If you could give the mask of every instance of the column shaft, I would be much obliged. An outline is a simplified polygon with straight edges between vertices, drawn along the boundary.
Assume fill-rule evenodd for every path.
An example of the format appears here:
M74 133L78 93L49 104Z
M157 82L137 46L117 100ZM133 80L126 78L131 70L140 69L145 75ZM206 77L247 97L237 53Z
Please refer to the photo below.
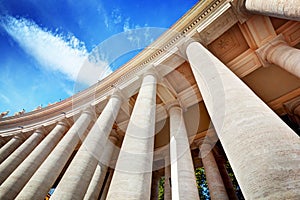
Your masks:
M111 168L109 171L109 175L105 183L105 185L103 189L103 191L101 195L100 200L106 200L106 199L111 183L114 172Z
M188 140L186 128L181 108L177 106L174 106L169 109L170 119L170 145L171 167L172 199L195 199L193 200L199 199L198 189L197 188L194 169L190 148L189 142Z
M11 155L12 152L15 151L24 140L23 138L22 140L22 138L18 136L15 136L9 140L0 150L0 164L10 155Z
M67 124L63 122L59 122L55 127L45 138L32 152L16 169L6 180L0 187L0 199L14 199L28 181L34 173L42 163L47 157L57 144L67 129Z
M15 199L43 199L47 194L51 187L52 186L67 162L81 138L82 138L86 129L92 120L92 116L91 111L84 111L62 139L38 169L25 186L18 195Z
M233 184L231 178L228 173L226 167L226 163L222 161L219 162L221 163L217 162L219 170L221 176L227 192L228 196L230 200L238 200L238 198L236 194L235 187L234 189Z
M11 154L0 166L0 183L2 184L5 180L19 165L32 151L40 142L44 137L44 131L40 129L37 129L28 139Z
M266 1L262 0L245 0L245 6L248 11L265 15L288 19L293 20L300 20L300 4L299 0L288 0L290 1L282 0L268 0Z
M204 167L206 178L208 185L211 199L214 200L229 200L226 190L221 176L216 162L213 154L211 150L212 149L210 144L204 144L206 143L202 144L200 150L202 161Z
M300 190L300 170L299 166L300 160L300 148L299 137L261 100L233 73L220 61L200 44L200 43L194 42L189 44L186 51L191 67L205 104L230 163L244 195L246 199L295 199L299 198Z
M108 200L122 199L126 200L137 199L149 199L151 194L151 182L153 158L154 138L155 124L156 102L156 77L151 74L144 75L144 78L131 116L126 133L116 165L116 168L107 197Z
M171 177L171 166L168 164L166 164L165 167L165 176L164 191L164 200L171 200L171 183L170 185ZM170 163L170 161L166 162L169 163Z
M117 142L117 138L113 136L109 137L114 141L112 142L107 142L105 149L97 166L94 173L92 178L90 182L86 193L85 194L84 199L89 200L93 200L91 199L97 200L101 190L108 168L109 165L110 167L110 163L115 147L116 149L115 144Z
M109 101L93 126L74 158L50 199L68 199L73 200L78 199L83 199L91 179L99 161L100 157L104 150L106 144L114 122L117 116L122 102L120 97L113 95Z
M151 198L149 199L154 200L158 200L159 189L159 185L160 177L158 173L157 172L153 172L152 177L151 193Z

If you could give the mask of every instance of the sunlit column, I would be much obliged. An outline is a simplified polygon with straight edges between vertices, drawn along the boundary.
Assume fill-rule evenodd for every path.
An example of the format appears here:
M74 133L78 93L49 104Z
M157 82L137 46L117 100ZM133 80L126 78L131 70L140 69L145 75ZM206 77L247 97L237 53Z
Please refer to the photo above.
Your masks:
M173 105L169 108L170 122L170 146L171 168L171 172L172 194L172 199L192 199L194 200L199 199L198 189L197 188L194 169L192 158L190 150L190 145L188 140L186 128L183 116L183 112L181 108L177 105Z
M300 1L298 0L288 0L290 1L282 0L245 0L245 9L251 12L264 15L271 16L293 20L297 20L300 21Z
M116 136L110 136L110 141L106 144L105 149L97 166L94 173L92 178L89 184L89 186L86 193L85 194L84 199L89 200L97 200L104 182L106 174L110 165L110 163L114 150L116 147L115 145L118 139Z
M137 199L149 199L151 194L151 182L153 158L154 138L155 124L156 102L156 78L154 74L148 73L144 77L142 83L127 129L116 165L116 167L112 181L109 190L107 198L109 200L122 199L126 200Z
M263 60L276 65L280 67L294 75L300 78L300 50L296 48L289 46L284 40L282 35L279 35L279 36L268 43L259 49L257 51Z
M300 170L299 166L300 160L300 146L299 137L260 99L232 72L220 61L204 47L199 42L193 42L188 45L186 52L189 62L205 104L214 126L244 195L246 199L298 199L300 192Z
M110 99L102 112L93 126L71 163L61 180L56 189L50 199L68 199L72 200L79 199L83 199L94 172L100 159L101 155L103 152L113 125L117 116L122 102L121 98L117 95L112 95Z
M23 136L15 136L9 140L0 150L0 164L10 155L11 155L12 152L20 146L25 139Z
M33 150L40 142L44 137L46 133L44 129L40 128L36 130L35 130L29 138L12 153L0 166L0 183L2 184L7 177L15 170L18 166Z
M18 195L15 199L21 199L25 200L30 199L44 199L44 198L57 178L72 154L76 146L79 142L91 121L93 117L93 112L89 109L84 111L73 125L62 139L57 145L46 159L38 169Z
M42 163L61 139L68 128L68 124L64 121L60 121L55 127L45 138L20 165L16 169L5 181L0 188L0 199L11 199L15 198L27 182Z
M210 196L212 200L229 200L226 190L221 176L216 162L213 154L211 144L205 143L203 143L199 148L203 165L204 166L205 174L209 189Z

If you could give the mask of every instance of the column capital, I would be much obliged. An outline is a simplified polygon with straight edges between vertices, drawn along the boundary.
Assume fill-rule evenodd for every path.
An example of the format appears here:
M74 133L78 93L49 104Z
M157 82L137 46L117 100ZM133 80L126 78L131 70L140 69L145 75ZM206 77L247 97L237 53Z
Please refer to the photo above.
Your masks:
M115 88L113 94L108 97L109 98L116 98L120 100L122 102L127 99L123 93L118 87L114 86L111 86Z
M13 138L17 139L18 140L23 141L27 138L23 135L25 134L19 133L21 134L16 135L15 134Z
M65 128L67 128L71 127L71 125L67 118L65 118L57 122L57 125L65 126Z
M256 52L263 66L266 67L270 66L270 65L272 62L270 58L272 55L272 54L277 47L281 45L288 46L289 46L287 42L285 40L283 35L281 34L280 34L274 38L270 41L262 46L258 49L257 48Z
M174 108L181 109L182 111L182 107L181 107L179 102L177 101L179 100L175 100L173 101L172 101L165 105L166 110L167 110L169 113L171 109Z
M33 132L39 134L44 137L47 133L47 131L44 126L42 126L38 128Z

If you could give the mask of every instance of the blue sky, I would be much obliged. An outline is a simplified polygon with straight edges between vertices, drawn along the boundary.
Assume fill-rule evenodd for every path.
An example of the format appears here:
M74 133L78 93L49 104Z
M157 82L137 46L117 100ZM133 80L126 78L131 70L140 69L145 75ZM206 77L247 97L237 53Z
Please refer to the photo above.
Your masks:
M0 0L0 112L10 110L10 115L17 111L24 109L28 112L40 105L43 107L66 98L80 90L87 87L113 71L151 42L174 23L198 1L194 0L155 0L149 1L115 0L8 0ZM116 59L116 55L110 56L108 52L121 51L122 43L114 43L113 41L123 41L124 36L127 42L136 44L132 50ZM96 63L85 68L86 73L81 70L86 60L90 60L91 51L100 45L103 49L98 57ZM97 77L91 78L96 73ZM81 76L78 76L79 71Z

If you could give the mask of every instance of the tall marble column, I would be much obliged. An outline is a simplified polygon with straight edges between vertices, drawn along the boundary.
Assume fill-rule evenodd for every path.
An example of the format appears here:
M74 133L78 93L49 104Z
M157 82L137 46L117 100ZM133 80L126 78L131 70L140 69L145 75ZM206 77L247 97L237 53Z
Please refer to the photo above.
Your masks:
M106 199L108 192L112 179L114 172L114 170L113 169L109 169L109 174L104 186L103 191L101 195L100 200L106 200Z
M83 112L66 134L49 155L17 196L16 199L20 199L24 200L29 199L44 199L51 187L54 183L63 169L68 160L72 154L77 145L84 134L93 117L93 113L90 109L83 111Z
M300 192L300 148L299 137L260 99L232 72L220 61L198 42L193 42L188 45L186 52L189 62L205 104L214 126L244 195L246 199L298 199Z
M216 162L214 156L212 152L211 144L205 143L204 143L199 147L200 151L201 157L205 172L205 174L209 189L211 199L214 200L229 200L226 190L221 176Z
M0 166L0 183L2 184L5 180L23 161L33 150L40 142L44 137L46 133L44 129L42 128L38 128L40 129L35 130L29 138L11 154Z
M196 181L194 168L191 154L190 149L190 145L188 139L187 132L183 116L183 112L179 105L172 105L169 109L170 121L170 146L171 168L171 173L172 195L172 199L191 199L195 200L199 199L199 196Z
M50 199L68 199L73 200L78 199L83 199L97 165L103 152L113 125L118 114L122 101L121 97L117 95L112 95L110 99L90 131L71 163L61 180L56 189Z
M107 172L110 165L111 158L112 156L118 139L117 136L112 136L111 134L110 138L111 142L108 141L105 147L105 149L97 166L94 173L84 197L85 200L97 200L104 182L105 177Z
M288 0L290 1L282 0L245 0L245 6L246 10L247 10L254 13L259 14L281 18L289 19L292 20L296 20L300 21L300 1L298 0Z
M164 200L171 200L171 172L170 157L168 156L166 156L165 160L168 159L168 161L165 161L165 169L164 171L165 173L164 178L165 176L164 191Z
M0 150L0 164L10 155L11 155L12 152L16 150L25 139L24 136L15 136L11 138Z
M284 69L294 75L300 78L300 50L290 46L285 42L283 37L282 35L278 35L277 37L263 46L259 49L258 48L257 52L261 57L263 60L276 65Z
M60 121L55 127L45 138L32 152L16 169L5 181L0 187L0 199L14 199L28 181L34 173L42 163L47 157L61 139L68 128L68 124L64 121Z
M158 172L157 173L156 171L152 173L152 178L151 193L151 198L149 199L154 200L158 200L159 190L159 186L160 178L161 178Z
M223 159L219 159L216 161L218 166L219 170L221 176L227 192L228 196L230 200L238 200L235 189L232 182L231 177L230 177L226 168L226 161Z
M134 107L131 116L118 158L115 170L106 200L125 199L123 200L140 199L149 199L151 191L151 183L154 142L155 124L156 102L156 79L155 75L151 73L148 73L144 75L141 87Z

